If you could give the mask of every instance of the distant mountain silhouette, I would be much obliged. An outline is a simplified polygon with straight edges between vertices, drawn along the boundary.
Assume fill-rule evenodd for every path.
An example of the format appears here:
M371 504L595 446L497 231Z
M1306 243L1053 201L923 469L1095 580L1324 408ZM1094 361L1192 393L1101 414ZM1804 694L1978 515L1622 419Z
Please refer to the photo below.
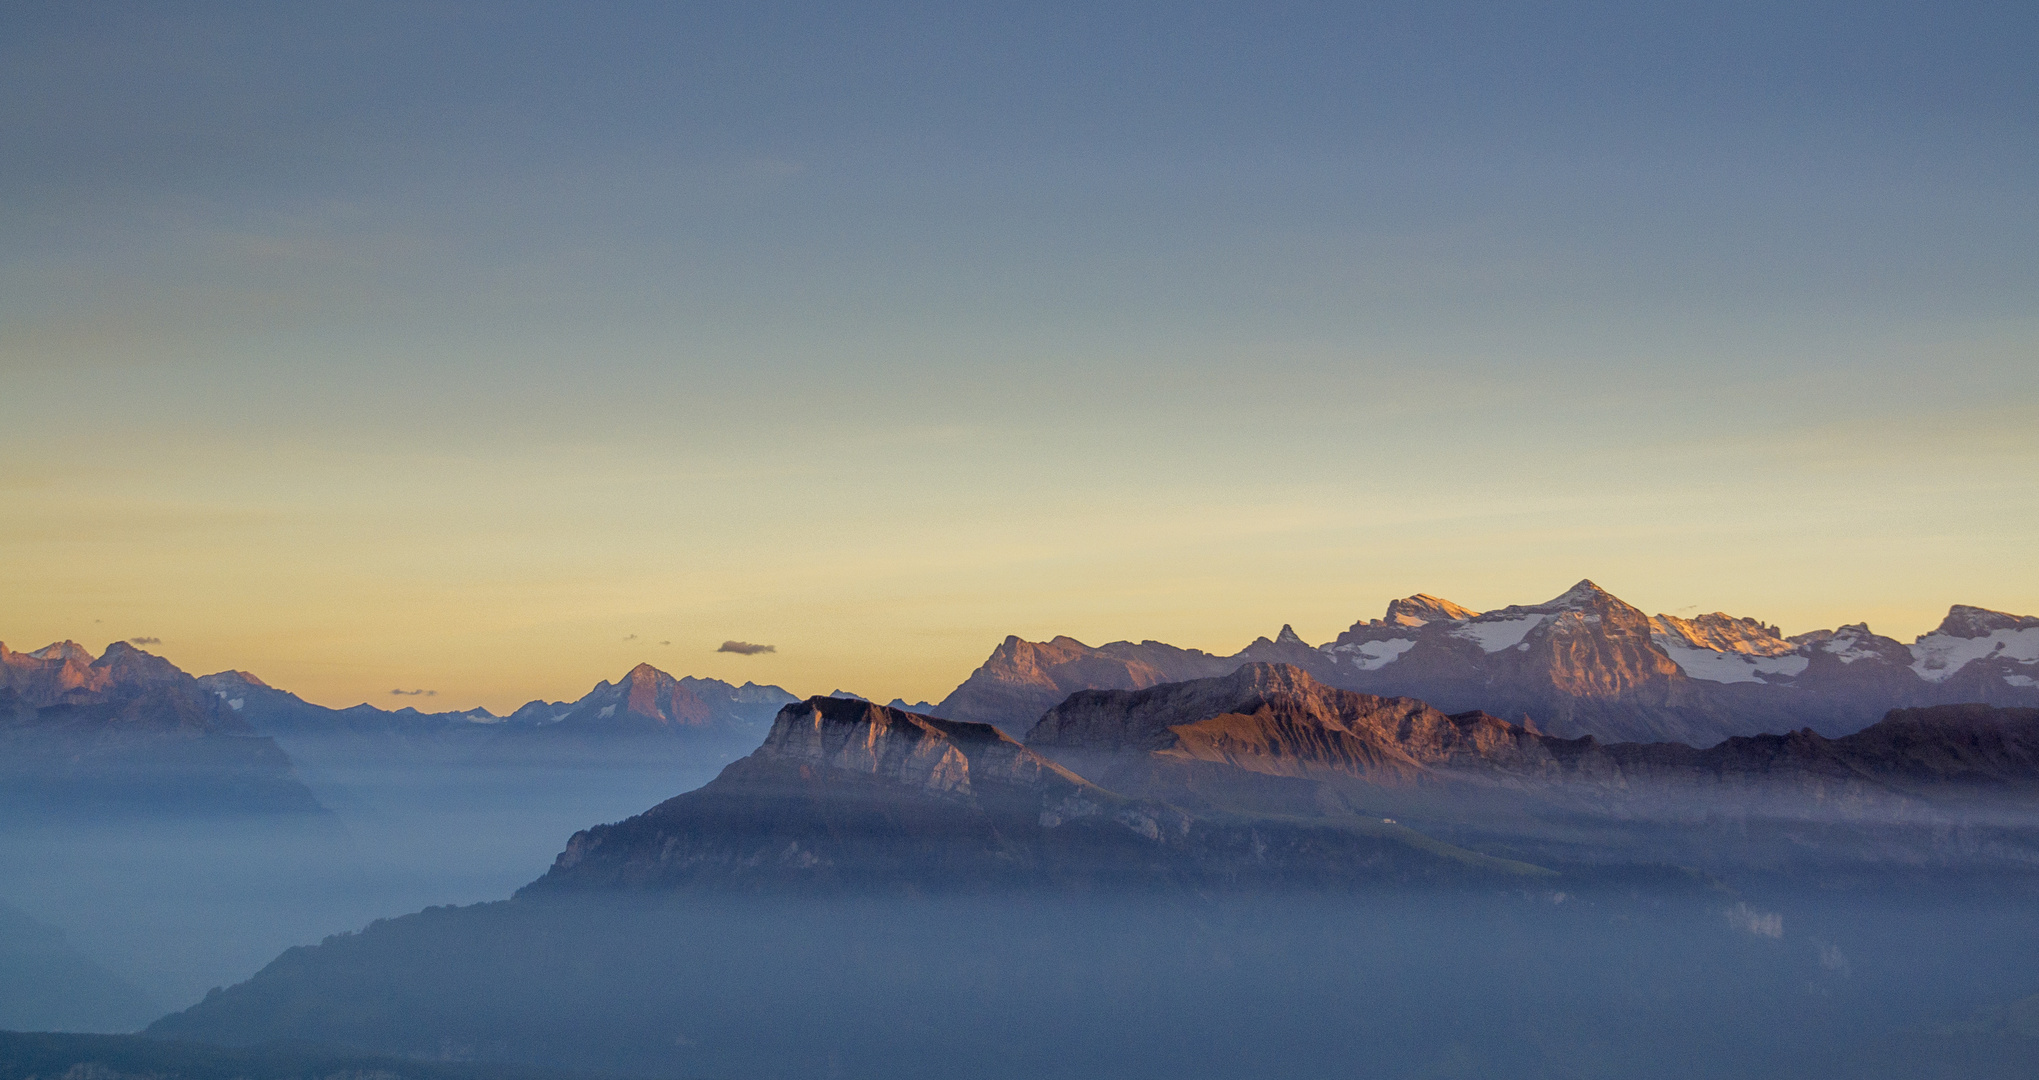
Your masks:
M664 761L718 764L741 756L757 746L781 707L798 699L777 686L735 685L713 679L675 677L648 664L639 664L614 683L603 681L574 703L530 702L514 712L493 730L479 753L484 760L561 763L650 763Z
M124 643L114 643L97 659L75 643L64 642L25 655L0 647L0 669L7 681L0 689L0 800L20 819L109 814L323 814L323 808L292 772L292 763L272 739L258 734L197 681L165 660Z

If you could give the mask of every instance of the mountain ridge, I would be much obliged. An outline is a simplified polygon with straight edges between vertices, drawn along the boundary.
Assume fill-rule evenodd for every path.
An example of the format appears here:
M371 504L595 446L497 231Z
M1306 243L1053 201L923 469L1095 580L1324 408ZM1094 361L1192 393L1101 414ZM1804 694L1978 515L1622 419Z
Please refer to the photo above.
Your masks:
M1322 646L1310 646L1288 627L1228 657L1147 641L1089 646L1065 635L1040 644L1009 636L936 710L1024 733L1056 702L1081 689L1135 690L1172 681L1220 676L1255 661L1293 663L1330 686L1380 695L1417 697L1449 712L1476 710L1531 720L1544 732L1617 741L1670 740L1706 746L1732 736L1812 728L1833 737L1861 729L1892 708L1973 702L2039 707L2039 619L1955 604L1940 625L1910 645L1873 634L1863 623L1784 638L1775 625L1718 612L1687 618L1645 615L1587 579L1547 602L1479 611L1424 593L1391 601L1383 618L1359 621Z
M166 660L124 642L114 642L97 658L73 642L61 642L30 653L14 653L0 643L0 760L0 796L19 814L33 818L133 814L233 814L321 816L328 812L296 776L290 759L273 739L258 733L194 679Z

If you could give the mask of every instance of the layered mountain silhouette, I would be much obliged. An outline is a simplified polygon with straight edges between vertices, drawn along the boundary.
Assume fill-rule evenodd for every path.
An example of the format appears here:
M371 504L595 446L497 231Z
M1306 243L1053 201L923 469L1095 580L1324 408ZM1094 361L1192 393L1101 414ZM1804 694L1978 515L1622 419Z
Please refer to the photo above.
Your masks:
M1065 636L1040 644L1010 636L934 712L1025 733L1046 710L1079 689L1125 689L1220 676L1254 662L1292 663L1328 686L1382 695L1417 697L1448 712L1477 710L1534 723L1543 732L1613 741L1675 741L1703 747L1732 736L1810 728L1833 737L1861 729L1892 708L1962 703L2039 707L2039 619L1956 605L1938 629L1908 645L1873 633L1862 623L1785 638L1772 625L1719 613L1689 619L1648 615L1585 580L1548 602L1480 612L1423 593L1391 602L1383 618L1358 622L1331 642L1313 648L1287 627L1229 657L1149 641L1092 647Z
M309 703L242 670L205 676L197 681L258 732L274 736L296 755L321 764L338 761L354 765L373 759L416 764L439 763L581 765L727 762L753 748L769 727L774 712L798 698L777 687L671 675L642 663L613 683L605 680L575 702L535 700L502 717L483 709L429 714L409 707L390 711L364 704L338 710Z
M0 796L17 820L117 813L156 815L219 814L322 814L324 809L293 773L291 761L273 740L254 731L212 693L169 662L126 643L113 643L97 659L77 643L62 642L27 654L0 649Z
M742 755L758 745L781 707L798 699L777 686L735 685L720 680L673 676L648 664L639 664L614 683L604 680L575 703L533 701L513 712L492 735L480 754L488 760L602 763L724 762Z

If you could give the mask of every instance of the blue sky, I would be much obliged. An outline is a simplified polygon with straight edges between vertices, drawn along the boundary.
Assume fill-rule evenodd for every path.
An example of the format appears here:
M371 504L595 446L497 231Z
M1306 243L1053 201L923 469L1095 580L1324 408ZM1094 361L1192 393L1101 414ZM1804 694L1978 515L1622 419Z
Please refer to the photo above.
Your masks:
M1228 652L1287 621L1316 641L1418 589L1480 607L1544 599L1586 575L1650 610L1723 607L1800 630L1863 618L1887 633L1920 633L1955 601L2037 612L2039 356L2039 11L2014 5L336 5L175 5L16 7L0 17L0 484L18 511L0 530L10 645L63 636L157 636L182 664L246 667L337 700L399 683L488 704L564 694L644 658L672 670L918 698L952 686L1003 634L1154 637ZM769 657L713 655L726 637L779 643Z

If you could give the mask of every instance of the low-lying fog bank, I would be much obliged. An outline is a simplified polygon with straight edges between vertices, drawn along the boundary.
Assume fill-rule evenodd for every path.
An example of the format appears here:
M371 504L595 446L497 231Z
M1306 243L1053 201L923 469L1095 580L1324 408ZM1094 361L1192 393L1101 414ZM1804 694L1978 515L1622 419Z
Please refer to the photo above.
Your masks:
M306 770L305 782L334 813L301 820L275 817L84 815L0 826L0 861L15 869L0 887L0 899L64 934L75 953L121 978L161 1006L145 1015L126 1008L65 1013L67 1030L132 1031L163 1009L196 1002L210 988L244 981L284 949L435 904L466 904L501 898L541 874L573 833L593 823L618 820L707 779L714 770L454 766L411 769L365 766ZM0 984L29 988L35 977L0 948ZM0 1011L0 1027L29 1025L31 1014Z
M2028 1030L2039 985L2039 929L2028 896L1923 890L1888 899L1795 893L1743 899L1701 887L1675 894L1388 890L1354 895L1014 895L910 899L548 895L407 916L283 955L254 979L154 1025L153 1036L234 1043L303 1038L404 1055L517 1061L639 1075L781 1077L1435 1077L1804 1077L2029 1076L2039 1061L2039 1031Z

